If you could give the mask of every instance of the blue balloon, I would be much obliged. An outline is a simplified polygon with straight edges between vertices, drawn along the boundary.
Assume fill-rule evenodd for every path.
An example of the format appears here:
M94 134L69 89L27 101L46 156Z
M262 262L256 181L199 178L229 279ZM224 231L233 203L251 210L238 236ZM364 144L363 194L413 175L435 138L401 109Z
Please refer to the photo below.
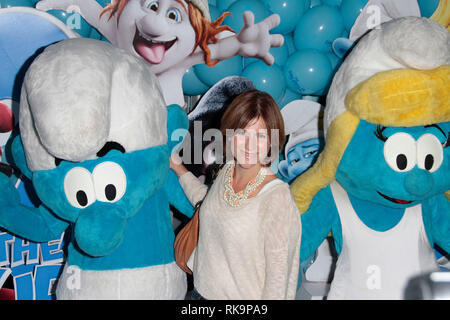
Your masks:
M337 8L341 8L340 7L342 3L342 0L322 0L322 4Z
M440 1L438 0L418 0L419 10L420 8L421 16L424 17L429 18L436 10L438 6Z
M299 18L303 15L306 10L308 10L311 2L311 0L279 0L275 1L271 0L262 0L266 7L273 13L279 14L281 19L279 26L273 29L271 33L281 33L283 34L292 32L294 30Z
M324 89L328 84L332 76L332 68L329 60L325 54L316 50L306 49L297 52L290 56L284 67L284 73L287 86L292 90L302 95L314 94Z
M278 104L281 110L285 105L295 100L301 100L303 96L294 91L288 88L287 87L283 96L279 101Z
M338 70L342 62L342 60L337 56L333 53L331 52L326 54L328 59L329 59L331 66L333 75Z
M228 9L233 3L237 1L238 0L216 0L216 6L222 13L228 10Z
M294 43L294 38L292 33L288 34L283 35L284 39L284 45L286 45L288 49L288 52L289 56L296 52L297 50Z
M69 13L65 11L61 10L50 10L46 12L51 14L63 22L71 29L76 32L83 37L89 37L91 32L92 27L83 19L79 13Z
M350 31L355 21L359 15L362 11L365 5L367 4L368 0L342 0L340 11L343 18L344 24L347 31Z
M325 5L321 5L308 10L300 19L294 33L294 41L295 45L298 50L309 49L314 49L325 52L331 51L331 45L334 39L335 39L341 35L344 29L344 23L339 11L335 8Z
M213 5L209 5L209 9L211 18L211 21L214 21L220 17L221 13L219 9L215 6Z
M242 76L247 78L252 81L256 89L269 93L276 102L279 99L283 96L285 89L285 82L283 72L279 66L275 65L270 66L266 65L263 61L258 61L251 64L242 71Z
M31 0L0 0L0 8L4 8L20 6L23 7L34 7L35 4L36 3Z
M183 77L182 82L183 93L186 95L192 96L204 94L209 88L209 86L208 86L199 80L194 71L193 67L190 67L185 73Z
M236 56L229 59L223 60L213 67L209 67L205 64L201 64L194 66L194 71L200 81L209 86L211 86L215 84L222 79L228 76L235 75L241 75L242 71L242 56Z
M322 5L322 1L320 0L311 0L310 8L312 8L316 6Z
M244 24L243 19L243 13L246 11L250 11L254 14L255 18L255 24L260 22L270 15L270 11L265 7L263 3L258 0L240 0L235 2L226 10L232 14L232 16L227 16L224 21L224 25L228 25L238 34L242 28Z

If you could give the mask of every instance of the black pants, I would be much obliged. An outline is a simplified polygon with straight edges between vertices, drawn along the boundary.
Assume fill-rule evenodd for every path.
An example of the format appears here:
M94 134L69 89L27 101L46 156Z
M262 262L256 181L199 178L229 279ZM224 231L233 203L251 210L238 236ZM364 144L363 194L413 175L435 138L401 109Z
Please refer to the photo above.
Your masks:
M194 288L191 295L192 300L208 300L205 298Z

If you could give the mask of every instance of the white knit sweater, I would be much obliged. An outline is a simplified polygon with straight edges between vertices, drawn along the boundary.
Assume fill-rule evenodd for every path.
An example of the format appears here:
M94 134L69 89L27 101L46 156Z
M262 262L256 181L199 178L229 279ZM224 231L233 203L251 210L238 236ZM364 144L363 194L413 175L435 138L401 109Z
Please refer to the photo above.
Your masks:
M299 267L299 257L301 234L301 224L300 215L287 184L278 179L273 180L263 187L257 195L246 200L237 208L230 206L224 199L225 170L221 170L201 206L199 218L199 243L189 262L193 268L194 286L204 298L225 300L232 299L295 299ZM207 188L189 171L180 177L180 183L193 206L206 195Z

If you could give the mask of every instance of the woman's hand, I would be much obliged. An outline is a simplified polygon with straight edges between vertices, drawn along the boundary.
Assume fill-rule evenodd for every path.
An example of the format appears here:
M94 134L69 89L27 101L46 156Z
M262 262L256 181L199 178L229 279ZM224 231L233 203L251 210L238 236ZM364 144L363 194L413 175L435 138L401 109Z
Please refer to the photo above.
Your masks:
M187 172L189 172L188 171L184 165L183 166L182 160L177 153L173 153L169 159L170 163L170 167L176 174L179 177L183 174Z

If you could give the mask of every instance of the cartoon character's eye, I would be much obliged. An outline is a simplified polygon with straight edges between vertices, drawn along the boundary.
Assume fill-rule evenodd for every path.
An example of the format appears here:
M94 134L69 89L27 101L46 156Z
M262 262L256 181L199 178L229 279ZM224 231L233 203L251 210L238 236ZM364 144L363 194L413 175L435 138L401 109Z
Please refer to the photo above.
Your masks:
M384 145L384 156L385 160L390 167L395 171L400 172L405 172L411 170L416 164L416 142L414 138L410 135L404 132L400 132L394 134L388 138Z
M290 165L293 165L300 161L300 159L294 159L290 161Z
M146 0L144 4L144 8L145 7L148 9L155 11L157 11L159 7L159 1L151 0Z
M66 175L64 181L64 191L67 199L72 206L80 209L85 208L93 203L96 199L92 177L90 173L87 169L80 167L75 167L70 170Z
M177 22L180 22L181 20L181 15L178 9L171 9L167 11L166 16L168 18Z
M107 161L100 164L96 166L92 174L95 187L96 196L99 201L106 202L111 202L111 203L119 201L125 193L127 184L126 176L121 166L114 162Z
M304 157L307 158L309 158L316 154L317 154L318 151L316 150L312 151L311 151L307 153L306 153Z
M437 137L432 134L427 133L421 136L417 141L417 157L418 167L426 170L430 172L435 172L441 166L443 159L443 148L441 143Z

